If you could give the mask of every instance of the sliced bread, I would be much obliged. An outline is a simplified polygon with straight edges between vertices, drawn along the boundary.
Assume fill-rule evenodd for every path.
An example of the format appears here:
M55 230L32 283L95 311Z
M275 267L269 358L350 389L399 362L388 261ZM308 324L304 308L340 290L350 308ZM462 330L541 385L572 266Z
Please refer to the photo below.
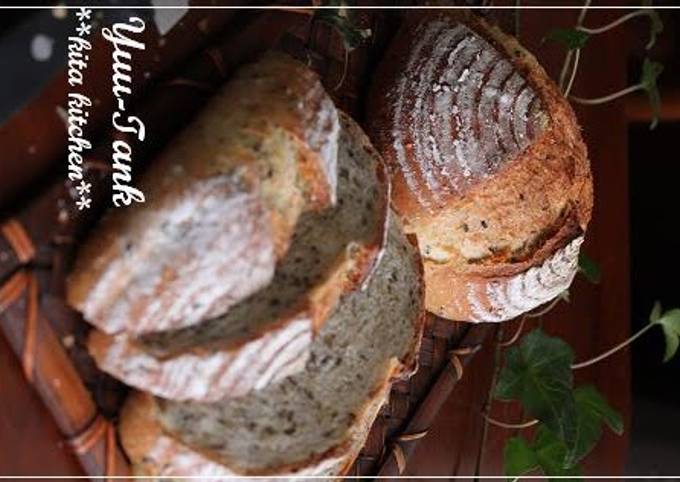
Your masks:
M368 133L390 167L395 207L404 220L407 232L417 235L425 267L427 310L453 320L498 321L510 319L547 301L568 287L575 273L579 248L590 217L592 206L592 182L587 155L573 111L536 59L513 39L468 11L420 12L407 18L377 70L368 109Z
M176 480L172 477L200 477L201 482L222 482L227 478L231 480L252 480L234 472L227 467L207 457L183 444L171 435L164 432L161 425L158 421L159 407L153 396L143 392L135 392L130 395L121 412L120 429L125 450L132 462L133 474L137 476L156 478L163 481ZM257 480L263 481L300 480L310 480L309 477L324 477L323 481L345 473L350 468L363 445L368 432L388 394L386 389L382 396L376 395L360 417L355 422L355 441L346 452L335 456L329 456L310 466L299 470L277 472L274 477L258 476Z
M312 340L344 294L361 287L371 270L384 243L389 194L387 178L382 161L359 126L347 116L341 114L341 130L339 135L337 205L320 212L303 214L298 222L289 250L279 263L272 281L269 285L234 306L224 315L183 329L152 333L136 338L124 333L110 335L94 330L90 336L89 349L100 368L128 384L168 399L208 401L244 395L303 369L307 360Z
M131 332L135 334L181 328L224 313L230 306L270 282L276 262L287 250L299 214L331 206L335 199L338 120L336 109L315 75L308 67L282 54L270 54L239 71L208 104L192 123L169 145L139 181L147 202L109 211L82 246L67 284L68 303L83 313L85 319L107 333Z
M421 267L417 249L407 239L395 217L391 216L387 247L365 289L347 294L313 341L310 358L304 371L248 396L211 403L175 402L158 399L144 402L144 395L134 395L123 412L120 429L122 443L133 464L141 474L172 476L188 475L205 469L221 475L275 475L298 474L339 475L348 467L362 444L394 377L414 370L423 325ZM213 465L203 465L208 459Z

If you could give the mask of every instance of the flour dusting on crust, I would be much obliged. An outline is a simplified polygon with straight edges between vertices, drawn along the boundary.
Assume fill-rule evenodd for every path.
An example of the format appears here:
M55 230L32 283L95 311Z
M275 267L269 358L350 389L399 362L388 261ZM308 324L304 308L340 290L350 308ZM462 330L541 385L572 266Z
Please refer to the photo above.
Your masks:
M513 67L512 63L486 40L465 25L441 19L422 23L417 28L415 36L418 40L410 52L404 72L390 96L392 104L391 148L407 186L420 204L431 212L442 203L442 193L458 193L498 171L502 166L531 144L546 123L544 109L534 90ZM419 160L416 164L408 159L414 156Z
M469 285L467 299L475 318L470 321L502 321L510 319L535 308L559 295L569 287L577 271L579 250L583 240L582 236L575 239L540 265L531 268L507 281L496 280L486 283L481 293L474 285Z

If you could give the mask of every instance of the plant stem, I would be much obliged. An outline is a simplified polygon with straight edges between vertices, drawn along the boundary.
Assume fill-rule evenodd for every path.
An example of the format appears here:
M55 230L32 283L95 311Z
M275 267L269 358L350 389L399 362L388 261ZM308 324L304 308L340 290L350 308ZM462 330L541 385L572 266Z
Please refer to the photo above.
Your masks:
M643 90L643 85L639 83L628 87L621 90L605 96L597 98L591 98L591 99L572 96L571 95L570 99L577 103L587 105L594 105L606 103L627 95L638 90Z
M569 82L564 92L564 97L568 97L573 85L578 67L580 56L581 49L576 49L574 56L573 66L572 71Z
M538 311L525 313L522 317L519 325L512 337L505 341L501 341L499 344L504 348L512 345L518 340L520 336L523 331L526 319L532 318L536 318L540 317L544 315L550 311L561 301L562 297L557 297L542 309Z
M500 342L499 345L503 347L506 347L511 345L515 343L521 334L523 330L527 315L523 315L521 319L520 323L516 331L512 337L509 340Z
M566 55L565 60L562 67L559 78L559 86L561 91L564 92L565 83L569 66L571 65L571 60L573 55L573 51L569 50ZM580 12L577 21L576 28L580 27L583 24L586 14L592 0L586 0L583 7ZM575 68L572 73L572 77L575 77Z
M344 50L344 56L343 69L341 77L337 83L333 90L336 91L341 87L346 77L348 68L349 58L349 51L347 47L345 45Z
M595 357L576 364L572 364L571 368L574 370L584 368L590 366L603 360L627 346L637 339L653 327L656 323L649 323L644 327L632 336L623 342L615 346L609 350Z
M647 11L641 9L627 14L603 26L595 28L589 28L582 26L577 26L577 30L593 35L603 33L620 25L631 19L639 16L648 15Z
M502 428L513 429L519 429L528 428L537 424L540 421L537 419L533 419L526 422L520 423L514 424L516 423L508 423L497 420L491 417L486 414L483 414L485 420L491 424Z
M580 12L577 21L577 26L581 26L584 22L587 11L591 3L591 0L586 0L583 7Z
M558 296L558 297L553 300L544 308L536 312L530 312L525 315L528 318L535 318L540 317L546 314L554 308L562 299L562 298Z
M566 55L565 60L562 67L559 78L559 88L563 93L564 90L568 68L571 64L571 60L573 55L573 51L569 50Z

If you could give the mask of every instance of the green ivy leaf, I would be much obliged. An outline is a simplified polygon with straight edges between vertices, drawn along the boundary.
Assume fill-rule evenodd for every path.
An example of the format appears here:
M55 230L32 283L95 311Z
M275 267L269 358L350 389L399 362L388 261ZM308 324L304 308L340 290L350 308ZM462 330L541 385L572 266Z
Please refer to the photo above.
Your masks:
M650 322L661 325L665 337L666 347L664 358L664 362L668 362L674 357L678 350L680 343L680 309L675 309L669 310L662 314L659 314L661 310L660 304L656 303L652 313L650 316ZM657 320L652 320L654 316Z
M501 370L495 390L495 397L504 400L519 399L529 415L540 420L571 448L574 444L577 436L576 431L577 416L576 405L572 390L573 378L571 368L573 360L573 350L561 339L547 336L542 330L536 329L525 335L519 345L509 348L506 353L505 364Z
M581 252L579 255L578 261L579 271L585 276L587 280L594 284L599 284L601 280L601 270L599 266L589 257L585 253Z
M567 448L565 444L544 426L540 425L530 446L522 437L512 437L506 443L504 454L504 468L506 476L516 478L538 469L551 480L580 480L580 470L578 466L573 466L565 468L563 462L567 454ZM570 477L567 479L557 479L557 477Z
M366 39L370 37L371 33L371 29L361 29L356 26L351 16L351 11L341 7L336 9L320 9L315 11L315 17L320 21L325 22L334 27L342 36L344 45L346 50L350 51L356 48Z
M533 446L542 471L550 480L564 480L579 481L581 474L580 468L577 465L565 467L564 461L567 457L568 450L566 445L553 433L542 425L537 432ZM552 476L561 478L559 479L553 479ZM570 477L566 479L562 479L561 477Z
M569 50L573 50L582 49L585 45L590 37L588 33L572 28L568 29L560 28L556 28L549 32L546 37L549 40L554 41L563 45Z
M535 452L526 442L522 437L512 437L506 441L504 452L504 470L506 476L515 478L532 471L541 467Z
M650 129L653 129L657 126L661 102L657 83L659 75L663 72L664 68L661 63L645 58L643 63L642 72L640 80L640 85L647 94L652 111L652 121L650 125Z
M680 342L679 337L678 339L679 334L669 329L662 325L663 330L666 344L666 348L664 358L664 362L667 362L671 360L677 352Z
M656 301L651 312L649 317L650 323L656 323L659 319L661 317L662 309L661 303L658 301Z
M576 442L565 454L564 467L572 467L588 454L601 438L603 423L607 424L614 432L620 435L623 433L623 422L619 413L608 405L606 400L595 387L589 385L580 387L574 390L574 394L578 414L576 431L577 435Z
M592 385L579 386L574 392L578 406L585 411L598 416L612 431L618 435L622 435L624 431L624 426L623 421L619 412L612 408L602 394Z

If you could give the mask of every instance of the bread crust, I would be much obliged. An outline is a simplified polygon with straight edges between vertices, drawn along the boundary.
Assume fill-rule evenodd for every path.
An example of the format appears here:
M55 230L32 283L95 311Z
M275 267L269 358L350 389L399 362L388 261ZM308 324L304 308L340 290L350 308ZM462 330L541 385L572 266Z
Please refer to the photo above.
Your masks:
M125 331L137 334L183 327L223 313L233 304L269 282L276 262L286 251L297 219L302 212L329 207L335 200L338 114L315 73L300 63L282 54L269 54L254 64L244 67L167 148L140 179L140 189L145 193L147 202L107 213L80 248L74 268L67 280L67 301L84 314L85 319L110 335Z
M417 287L418 293L417 297L419 304L418 310L419 315L414 322L416 336L412 340L412 344L405 356L401 358L398 366L393 372L390 377L393 381L408 379L417 372L418 368L419 355L426 321L426 298L427 292L425 286L425 276L422 258L419 254L420 252L417 237L411 234L406 234L406 239L413 249L414 255L414 263L418 270L418 277L420 281Z
M529 270L552 261L575 240L583 236L591 215L593 190L587 154L573 110L533 56L515 40L470 12L421 12L408 17L379 66L369 98L368 132L390 168L394 206L404 220L407 232L416 233L425 262L426 309L448 319L474 321L503 321L522 313L498 298L478 295L474 303L469 302L469 292L486 292L489 286L508 285L525 276ZM514 119L525 136L514 151L505 149L500 112L506 88L517 78L515 108L524 94L533 100L525 107L526 117ZM455 146L462 144L463 152L484 162L469 169L465 161L456 161L441 154L448 148L443 140L433 148L414 131L430 132L433 145L442 137ZM471 104L464 104L465 81L476 61L487 66L486 74L478 78L481 83ZM525 311L548 301L553 290L537 290L522 307ZM457 49L476 36L487 44L466 62L464 48ZM447 131L440 116L443 107L435 103L448 101L455 130ZM467 131L458 111L466 105L476 113ZM577 267L570 263L562 274L561 286L568 287ZM437 83L456 69L462 69L457 81L450 85ZM448 98L439 90L446 88L453 92Z

